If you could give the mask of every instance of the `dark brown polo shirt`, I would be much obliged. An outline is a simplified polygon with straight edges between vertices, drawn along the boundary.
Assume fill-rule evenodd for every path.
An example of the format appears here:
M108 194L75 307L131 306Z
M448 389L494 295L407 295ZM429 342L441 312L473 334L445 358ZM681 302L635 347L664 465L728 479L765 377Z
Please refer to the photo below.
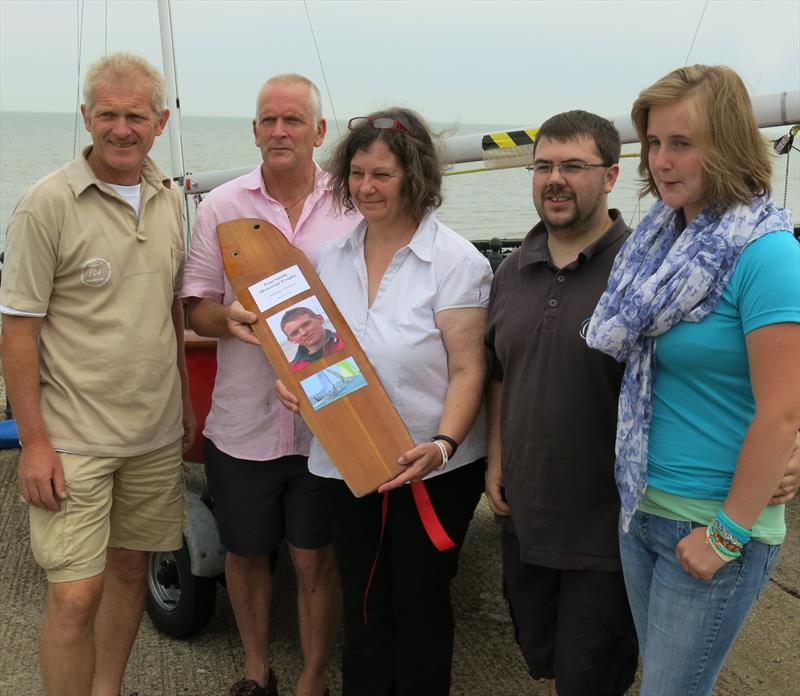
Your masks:
M613 222L606 234L579 254L577 261L558 270L551 261L544 223L539 223L528 233L521 247L510 255L497 270L492 287L486 342L493 356L492 378L503 383L501 411L502 472L513 525L518 536L523 562L555 568L615 571L620 569L617 535L617 521L620 505L613 474L617 403L624 366L603 353L587 348L584 336L592 312L606 286L613 260L629 232L618 210L609 211Z

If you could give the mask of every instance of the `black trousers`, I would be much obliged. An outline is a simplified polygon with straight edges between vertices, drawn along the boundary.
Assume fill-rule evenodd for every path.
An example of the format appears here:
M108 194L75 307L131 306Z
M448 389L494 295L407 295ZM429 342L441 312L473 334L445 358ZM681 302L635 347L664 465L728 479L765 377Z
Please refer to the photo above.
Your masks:
M416 508L410 486L404 486L389 493L387 522L366 604L366 622L364 614L364 596L378 548L381 522L382 495L376 494L356 499L343 482L328 478L327 489L332 531L342 581L345 628L342 671L344 696L446 696L450 689L454 626L449 584L457 572L458 557L468 526L484 488L484 463L482 459L424 482L433 506L445 530L456 545L454 549L439 552L428 537Z
M563 570L528 564L521 560L518 537L505 527L502 534L503 556L503 591L508 602L517 641L532 677L536 679L555 679L558 696L622 696L633 683L638 661L638 645L622 573L587 570Z

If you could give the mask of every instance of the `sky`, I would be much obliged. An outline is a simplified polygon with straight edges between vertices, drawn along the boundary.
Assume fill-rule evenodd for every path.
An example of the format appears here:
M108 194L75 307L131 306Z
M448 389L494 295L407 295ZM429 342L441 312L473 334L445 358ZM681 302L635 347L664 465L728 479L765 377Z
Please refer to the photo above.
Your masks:
M800 89L800 0L673 0L583 1L375 0L360 2L332 0L172 0L172 10L179 93L184 116L251 116L258 87L271 75L291 71L309 75L323 90L325 115L344 119L394 104L414 108L432 122L535 125L559 110L582 108L608 116L626 113L639 91L685 61L703 13L689 61L729 65L741 74L753 95ZM0 111L75 111L79 71L81 82L87 64L109 51L135 51L162 67L156 0L0 0ZM78 32L78 16L83 9L83 32ZM322 68L317 57L314 38L321 54Z

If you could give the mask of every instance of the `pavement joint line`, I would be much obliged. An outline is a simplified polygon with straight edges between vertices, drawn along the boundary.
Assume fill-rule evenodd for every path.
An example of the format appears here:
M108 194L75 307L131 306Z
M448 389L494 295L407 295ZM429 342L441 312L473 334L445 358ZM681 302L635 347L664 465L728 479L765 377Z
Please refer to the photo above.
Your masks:
M773 576L770 578L769 582L775 584L776 586L796 599L800 599L800 591L797 590L788 586Z

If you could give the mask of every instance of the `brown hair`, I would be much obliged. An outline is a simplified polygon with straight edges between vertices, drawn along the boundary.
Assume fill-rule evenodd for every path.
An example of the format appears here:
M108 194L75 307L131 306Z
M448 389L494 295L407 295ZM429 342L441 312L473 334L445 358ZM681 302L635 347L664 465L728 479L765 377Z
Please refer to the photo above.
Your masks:
M702 153L701 164L704 174L704 194L709 201L726 207L736 202L747 203L756 195L769 194L771 190L771 162L767 143L760 135L750 99L743 82L736 72L725 66L692 65L674 70L640 93L631 110L631 117L641 143L641 157L638 170L642 178L641 195L659 194L648 163L649 149L647 134L649 110L653 107L688 99L690 122L695 129L698 145Z
M585 137L593 141L604 164L608 166L619 163L621 151L621 145L619 133L612 123L606 119L591 113L580 110L575 110L557 114L546 120L540 127L537 133L533 151L534 156L540 138L546 138L561 142L572 141Z
M355 211L355 205L350 195L348 183L351 161L356 152L368 149L375 141L382 141L396 158L404 172L401 194L412 218L417 222L442 204L442 179L440 158L430 130L420 115L410 109L392 107L369 115L368 120L352 129L335 147L324 167L331 173L331 184L334 200L339 207L347 211ZM369 120L385 117L397 120L404 126L407 132L395 129L375 129Z
M283 314L280 323L281 328L283 329L287 323L296 319L302 316L309 316L313 318L317 318L321 315L319 315L311 309L303 306L290 309Z

